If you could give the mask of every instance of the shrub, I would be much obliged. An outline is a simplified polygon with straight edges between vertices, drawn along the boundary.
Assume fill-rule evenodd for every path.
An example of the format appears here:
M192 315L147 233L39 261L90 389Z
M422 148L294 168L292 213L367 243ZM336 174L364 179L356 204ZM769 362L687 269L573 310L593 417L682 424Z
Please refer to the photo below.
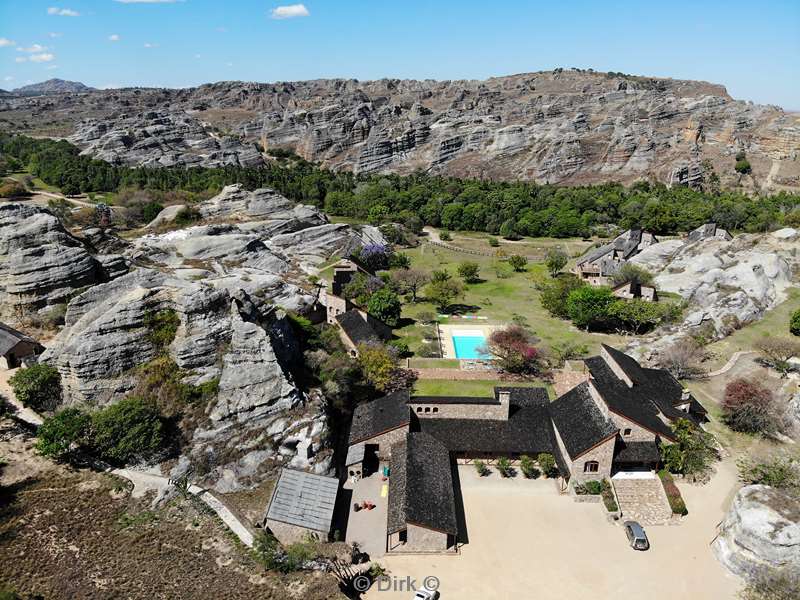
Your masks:
M391 289L387 285L371 295L367 303L367 312L371 315L381 320L391 327L397 326L401 314L402 306L399 296Z
M446 312L457 299L463 297L464 291L463 285L459 282L451 279L439 280L434 279L425 289L425 294L427 299L435 303L438 309L442 312Z
M545 258L545 263L549 273L554 278L557 276L568 262L568 256L562 249L554 248L547 251Z
M160 213L164 209L163 205L157 202L149 202L142 207L142 217L143 221L148 223L154 220Z
M478 475L481 477L487 476L490 472L490 470L483 461L479 460L474 460L474 466Z
M282 550L278 541L270 532L261 529L258 533L254 541L253 548L253 553L257 562L261 563L267 570L277 570L281 564Z
M466 261L459 264L457 271L459 275L464 281L466 283L476 283L480 281L479 275L480 271L478 263Z
M520 459L520 468L525 478L534 479L540 477L540 471L536 468L534 459L527 455L522 455Z
M489 237L487 241L490 247L499 247L500 243L498 239L495 237Z
M391 253L389 260L389 267L392 269L409 269L411 265L411 261L410 257L406 254L402 253Z
M800 356L800 341L796 340L792 338L768 336L756 343L756 347L761 354L764 360L784 376L791 368L789 361L792 357Z
M681 494L672 477L668 470L662 468L658 473L668 499L668 501L673 513L685 516L688 512Z
M729 427L735 431L756 434L771 434L781 430L781 419L778 413L774 396L771 391L756 381L743 378L739 378L732 381L726 386L724 399L722 403L723 419Z
M112 463L123 464L136 460L152 458L165 444L164 422L154 403L134 396L124 399L91 415L92 427L90 445L97 456Z
M653 286L654 275L642 267L633 263L625 262L614 275L612 279L615 286L621 285L630 282L646 286Z
M26 197L30 195L30 193L23 185L18 182L10 180L0 183L0 198L12 198L10 199Z
M440 240L445 241L450 241L452 240L452 236L449 231L443 230L439 233Z
M60 460L66 458L75 447L84 443L91 424L91 416L76 408L67 408L44 420L37 433L36 449L40 454Z
M514 471L509 459L505 457L501 457L496 461L496 466L501 476L506 478L509 477L513 477Z
M175 311L171 309L167 309L154 313L147 313L144 318L144 324L148 331L147 337L157 350L163 351L173 342L180 324L180 319Z
M766 485L787 491L796 494L800 494L800 459L785 455L777 454L764 459L756 459L745 456L738 461L739 478L745 485L758 484Z
M558 471L555 459L553 455L548 453L540 453L537 457L536 461L538 464L542 472L548 477L555 477L558 475Z
M796 336L800 336L800 309L792 313L790 321L789 326L790 333Z
M553 315L562 318L568 318L567 305L567 299L571 292L587 286L580 279L571 274L560 276L549 283L546 283L541 286L541 302L543 307Z
M515 272L520 272L524 271L527 265L528 261L526 257L519 255L511 255L508 260L509 264Z
M610 288L606 287L583 286L570 292L566 301L566 312L575 325L584 329L598 329L607 328L609 324L609 308L617 299L613 294Z
M563 365L566 361L580 358L589 352L588 346L579 342L569 341L565 341L554 344L550 349L552 356L557 364L558 366Z
M692 379L700 377L705 372L701 365L706 357L706 352L701 345L691 338L685 338L677 341L665 350L659 357L659 366L666 369L677 379Z
M740 160L737 160L734 167L736 172L742 174L749 174L752 170L751 165L747 159L744 158Z
M173 221L174 224L180 227L185 227L193 224L202 219L202 214L194 208L190 207L187 207L178 212Z
M24 406L29 407L38 412L54 410L60 404L62 397L62 392L59 372L49 364L39 363L27 368L20 369L9 379L9 383L16 397Z
M601 483L601 495L605 506L608 512L615 512L619 509L610 482L604 478Z
M796 565L790 565L780 568L761 568L749 578L744 588L739 595L740 600L795 600L800 597L800 568Z
M690 421L686 419L680 419L671 426L675 439L675 443L660 442L660 449L663 465L672 473L678 473L695 477L704 476L708 471L712 462L718 457L713 436L697 427Z

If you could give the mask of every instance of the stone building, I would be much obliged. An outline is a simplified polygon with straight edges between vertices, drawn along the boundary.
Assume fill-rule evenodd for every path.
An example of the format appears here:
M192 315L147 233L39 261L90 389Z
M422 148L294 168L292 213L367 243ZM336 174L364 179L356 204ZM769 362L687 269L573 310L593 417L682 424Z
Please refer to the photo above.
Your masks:
M658 302L658 295L655 287L642 285L640 283L631 281L612 288L613 295L619 298L626 299L640 299L651 302Z
M7 369L13 369L22 365L24 360L33 358L44 351L44 347L32 338L0 322L0 368Z
M718 227L717 224L712 222L699 226L688 234L687 239L689 242L693 242L711 238L726 241L731 241L734 237L726 230Z
M706 420L706 411L666 370L645 368L629 356L604 344L599 355L583 361L590 377L551 403L544 388L496 387L492 397L460 397L414 396L406 389L355 407L349 439L347 475L355 479L377 472L381 464L389 466L387 548L389 552L449 552L460 540L451 500L457 492L454 476L456 465L480 460L490 464L503 457L516 464L524 454L535 459L541 452L554 455L563 486L607 478L621 471L656 470L660 459L659 442L675 442L671 426L681 417L699 424Z
M646 248L658 242L657 238L651 233L638 229L630 229L618 236L613 241L590 252L577 261L573 271L578 277L592 285L609 285L614 275L625 262Z
M323 541L328 541L330 536L335 505L338 493L339 483L336 478L323 476L287 468L283 468L277 481L265 516L263 524L281 544L286 545L305 540L309 537Z

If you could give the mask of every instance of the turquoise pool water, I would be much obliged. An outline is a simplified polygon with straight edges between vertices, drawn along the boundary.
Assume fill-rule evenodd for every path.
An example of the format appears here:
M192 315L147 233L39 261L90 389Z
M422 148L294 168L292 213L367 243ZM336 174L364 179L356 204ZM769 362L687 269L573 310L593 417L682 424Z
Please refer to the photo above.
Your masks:
M452 337L456 358L461 359L486 359L490 357L478 350L485 345L485 337L472 335L468 336L460 335L453 335Z

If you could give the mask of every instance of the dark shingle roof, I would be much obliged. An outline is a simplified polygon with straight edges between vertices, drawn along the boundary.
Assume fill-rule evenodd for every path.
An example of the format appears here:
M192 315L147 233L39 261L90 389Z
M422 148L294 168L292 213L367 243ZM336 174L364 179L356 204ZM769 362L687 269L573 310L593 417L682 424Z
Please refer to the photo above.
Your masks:
M352 342L356 345L367 342L374 341L378 341L380 337L364 318L357 309L351 309L346 312L335 317L341 328Z
M379 399L358 405L354 411L349 438L349 444L353 444L373 437L379 434L408 424L410 419L410 413L407 403L409 396L409 390L401 390Z
M609 418L604 415L596 405L589 392L589 384L584 382L566 393L553 402L549 408L551 417L560 436L571 458L574 459L604 440L616 433L618 429Z
M426 432L439 440L452 452L481 452L535 454L542 452L553 453L555 447L553 430L548 411L549 400L545 388L496 388L495 395L501 390L511 390L510 407L510 415L508 420L491 419L465 419L413 417L412 430Z
M671 421L684 417L695 421L705 412L695 409L689 414L674 407L686 401L682 397L683 387L669 372L663 369L643 368L631 357L604 344L604 348L634 384L631 388L622 380L618 378L601 356L590 357L584 361L592 376L592 384L607 404L610 410L627 418L657 434L674 440L671 428L660 418L659 412Z
M0 322L0 355L4 355L21 342L24 341L36 344L37 342L28 336Z
M457 523L452 476L452 467L448 449L440 442L431 436L421 432L408 433L406 439L392 447L392 454L389 489L388 516L388 532L393 533L405 528L406 524L410 523L450 534L457 535Z
M617 444L615 451L614 461L622 463L654 463L660 461L660 454L656 443L652 441L628 441L620 440Z

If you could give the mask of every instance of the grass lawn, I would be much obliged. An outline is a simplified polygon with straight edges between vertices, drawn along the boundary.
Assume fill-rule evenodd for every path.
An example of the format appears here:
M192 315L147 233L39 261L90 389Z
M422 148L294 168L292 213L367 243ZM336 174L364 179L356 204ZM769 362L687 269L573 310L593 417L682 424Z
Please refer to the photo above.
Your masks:
M517 241L506 240L499 236L492 236L486 233L476 232L451 232L452 240L445 243L458 247L483 252L496 253L499 249L508 254L519 254L531 257L539 257L543 259L546 252L552 248L561 248L571 257L576 257L584 254L589 247L593 245L594 241L585 241L580 238L533 238L525 237ZM490 246L488 242L490 237L497 239L500 245L496 247Z
M789 320L792 313L800 308L800 288L791 288L785 301L771 310L767 311L763 318L739 330L722 340L712 343L707 348L714 354L708 366L710 370L721 367L735 352L753 350L756 343L766 335L783 336L790 336L789 329Z
M32 182L34 189L41 190L53 193L60 193L60 189L54 186L47 184L37 177L33 177ZM31 174L26 171L21 171L10 174L9 177L10 178L20 182L24 179L23 178Z
M534 282L548 278L544 265L537 263L528 265L527 270L521 273L514 273L507 264L490 257L468 255L427 244L423 244L416 248L404 250L411 260L412 267L430 272L436 269L445 269L455 277L458 264L464 261L471 261L480 264L482 282L466 286L465 298L461 301L468 308L463 312L488 317L488 324L505 324L517 321L532 330L548 346L559 342L570 341L586 344L590 352L598 352L600 343L621 345L626 339L616 335L589 333L575 328L571 323L553 317L542 308ZM422 341L418 325L413 321L422 311L437 312L433 303L422 301L404 305L402 316L410 322L394 332L404 338L413 352L420 351ZM447 322L469 322L448 318Z
M449 369L459 368L460 362L458 359L419 358L412 358L410 361L410 367L413 368L423 369L440 368L451 368Z
M415 394L427 396L447 396L451 395L481 397L489 397L493 395L494 386L541 387L546 388L552 400L554 396L550 386L541 381L519 382L507 382L495 380L452 380L430 379L419 379L415 385Z

